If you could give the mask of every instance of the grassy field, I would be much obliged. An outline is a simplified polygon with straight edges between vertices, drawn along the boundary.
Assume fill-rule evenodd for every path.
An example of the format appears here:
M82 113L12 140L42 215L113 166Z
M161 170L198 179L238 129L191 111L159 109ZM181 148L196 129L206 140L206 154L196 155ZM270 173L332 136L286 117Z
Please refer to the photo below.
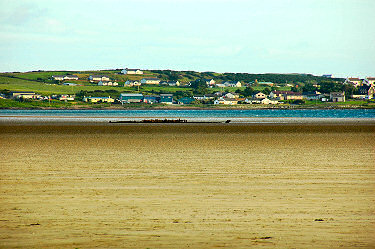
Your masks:
M4 89L12 91L33 91L40 94L44 95L63 94L74 94L80 91L110 90L116 90L122 92L127 92L132 91L132 89L121 87L103 86L99 86L87 83L89 85L79 86L71 86L40 82L21 79L15 78L11 78L0 76L0 90L4 90ZM72 83L77 83L76 81Z

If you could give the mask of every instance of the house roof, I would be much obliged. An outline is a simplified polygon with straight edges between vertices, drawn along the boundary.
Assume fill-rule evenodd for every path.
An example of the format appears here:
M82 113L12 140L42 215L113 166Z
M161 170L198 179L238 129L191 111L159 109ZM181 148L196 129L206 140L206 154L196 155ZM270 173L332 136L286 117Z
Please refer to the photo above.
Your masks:
M375 77L366 77L367 80L375 80Z
M360 81L360 79L358 78L348 78L348 80L353 81Z
M173 94L160 94L160 96L168 97L170 97L168 96L173 97Z
M162 81L159 83L166 84L177 84L178 81Z
M131 69L127 68L124 70L131 71L136 71L141 69Z
M239 101L237 99L233 98L224 98L225 101Z
M214 94L206 94L203 96L208 97L216 97L218 95Z
M98 77L102 78L103 77L107 77L108 79L108 76L104 75L89 75L92 77L96 77L94 78Z
M132 97L143 97L143 95L142 94L132 93L121 93L121 96Z
M272 91L272 93L276 94L280 94L295 95L302 95L302 94L298 92L288 91Z
M35 94L35 92L29 91L12 91L9 93L24 93L31 94Z
M160 81L158 78L142 78L145 80L159 80Z
M241 81L225 81L227 82L223 82L226 83L232 84L236 84Z
M94 98L105 99L109 99L111 97L85 97L88 98Z
M195 99L190 97L184 97L177 100L180 102L186 103L187 102L191 102L195 101Z

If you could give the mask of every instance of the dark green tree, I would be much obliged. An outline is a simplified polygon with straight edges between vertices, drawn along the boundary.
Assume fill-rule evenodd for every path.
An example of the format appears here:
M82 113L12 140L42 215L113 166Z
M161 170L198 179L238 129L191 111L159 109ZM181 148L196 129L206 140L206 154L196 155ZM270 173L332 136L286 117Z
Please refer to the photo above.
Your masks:
M302 91L305 92L312 92L317 90L317 88L312 85L314 84L310 83L306 83L302 88Z
M271 91L267 86L266 88L262 90L262 94L263 93L267 95L269 95Z
M196 80L192 82L191 81L191 86L193 89L193 93L196 94L206 94L208 91L207 85L205 81L206 80L200 79L198 79Z
M250 87L246 87L243 92L243 95L246 97L252 96L255 92L253 88L249 86Z

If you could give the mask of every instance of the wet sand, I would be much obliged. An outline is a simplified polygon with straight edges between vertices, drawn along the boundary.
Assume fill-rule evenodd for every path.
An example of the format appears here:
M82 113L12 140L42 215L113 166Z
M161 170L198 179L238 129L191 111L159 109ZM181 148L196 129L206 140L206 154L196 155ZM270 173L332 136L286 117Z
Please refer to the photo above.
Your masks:
M67 125L24 123L16 125L1 123L0 128L1 171L0 182L0 247L51 248L250 248L375 248L375 125L371 123L355 124L261 124L177 125L171 124L119 125L79 124L71 123Z

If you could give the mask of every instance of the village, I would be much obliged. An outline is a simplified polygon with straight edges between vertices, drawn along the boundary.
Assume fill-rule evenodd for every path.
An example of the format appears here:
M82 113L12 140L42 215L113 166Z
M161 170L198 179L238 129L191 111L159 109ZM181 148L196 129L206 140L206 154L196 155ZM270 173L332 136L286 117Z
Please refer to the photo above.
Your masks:
M107 75L100 75L90 74L89 77L83 79L78 76L73 74L57 75L52 75L51 80L53 80L61 85L74 87L79 85L78 81L87 81L87 83L99 87L112 87L118 92L120 92L119 96L93 96L89 94L84 96L78 96L75 94L63 94L43 95L33 91L11 91L7 94L1 94L0 98L4 98L20 100L37 100L46 101L57 100L66 102L77 101L88 103L105 103L126 105L133 103L174 105L191 105L195 104L212 105L236 105L240 104L279 105L287 103L292 104L303 104L307 101L315 101L315 103L332 102L345 102L349 99L354 100L369 100L373 99L375 91L375 77L367 77L363 79L358 78L348 77L342 84L352 87L355 90L349 95L343 91L320 92L321 85L313 84L309 92L305 90L308 88L301 88L296 84L285 84L292 90L279 90L280 85L272 82L263 82L256 79L252 82L232 81L221 81L214 78L203 78L188 82L181 82L178 80L165 80L155 77L143 77L144 71L140 69L127 69L120 70L119 75L138 76L137 80L127 80L121 83ZM206 89L205 91L192 93L185 91L183 95L167 91L157 94L145 94L140 91L140 87L145 86L153 86L162 89L170 87L182 88L180 89L196 87L197 84ZM252 87L258 85L264 86L263 90L256 91ZM322 77L330 78L333 75L323 75Z

